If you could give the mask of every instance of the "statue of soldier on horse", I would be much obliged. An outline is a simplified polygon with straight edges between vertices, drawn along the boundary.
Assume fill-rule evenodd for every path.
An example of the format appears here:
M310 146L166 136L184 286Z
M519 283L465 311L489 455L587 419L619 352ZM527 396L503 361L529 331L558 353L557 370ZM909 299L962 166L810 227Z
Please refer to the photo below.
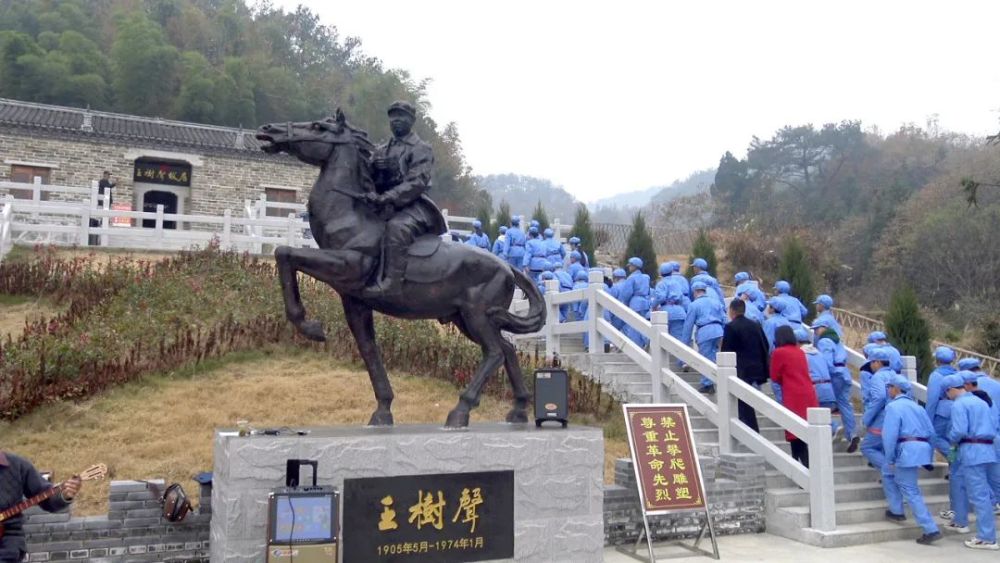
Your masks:
M433 153L430 146L412 131L417 111L409 102L395 102L387 110L393 137L386 143L375 148L365 132L349 124L343 112L321 121L261 125L256 136L266 153L285 152L321 169L308 200L309 224L319 249L279 246L275 252L287 317L305 337L322 342L326 338L320 322L308 319L298 288L297 273L302 272L331 286L340 295L348 323L371 379L378 406L368 424L378 426L392 425L391 403L394 395L375 340L373 311L406 319L433 319L453 324L483 350L482 362L445 422L448 427L467 427L470 410L478 405L485 382L503 365L513 388L514 404L507 416L507 422L526 422L529 397L513 346L500 331L523 334L539 331L546 319L542 294L527 276L498 257L471 246L440 239L446 228L443 216L427 194L432 186ZM524 318L508 312L516 286L528 297L529 309Z

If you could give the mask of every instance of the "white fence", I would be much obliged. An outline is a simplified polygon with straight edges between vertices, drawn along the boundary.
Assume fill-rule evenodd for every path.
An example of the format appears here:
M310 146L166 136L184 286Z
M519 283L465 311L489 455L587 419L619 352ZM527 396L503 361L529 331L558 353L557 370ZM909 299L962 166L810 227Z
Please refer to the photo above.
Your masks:
M603 340L608 340L650 375L653 402L662 402L671 391L718 427L718 443L722 453L732 452L738 442L761 456L773 467L810 493L811 528L828 532L836 529L836 511L834 494L834 474L830 409L810 408L806 421L757 389L739 379L736 374L736 354L718 353L718 364L707 360L695 350L669 335L667 313L660 311L651 313L651 320L647 320L607 293L601 272L591 272L589 288L560 293L557 280L546 281L545 301L548 313L546 324L536 335L545 338L547 359L560 355L559 335L587 333L591 355L603 354ZM808 444L810 468L804 467L783 450L742 423L738 418L737 401L743 401L763 415ZM717 403L713 402L672 370L674 358L716 383ZM649 351L638 346L604 319L605 310L649 339ZM579 301L588 301L588 320L559 323L559 306ZM926 400L926 387L916 382L915 358L904 357L904 373L914 384L914 396L919 400ZM848 361L853 368L859 368L865 361L862 355L850 349ZM526 302L514 302L513 309L517 312L526 308ZM860 384L855 380L854 386L860 393Z
M89 188L41 185L37 180L34 184L0 182L0 189L32 190L32 199L15 199L7 194L0 210L0 259L16 244L47 244L63 246L92 246L133 249L176 250L207 245L216 240L222 248L259 254L269 252L276 246L315 247L315 243L307 233L308 225L298 215L306 208L302 205L261 201L245 203L244 216L236 216L228 209L221 215L205 215L166 213L163 205L158 205L155 212L116 210L110 207L113 191L106 197L99 194L96 182ZM267 217L268 208L288 211L287 217ZM148 227L143 227L143 221L151 222Z

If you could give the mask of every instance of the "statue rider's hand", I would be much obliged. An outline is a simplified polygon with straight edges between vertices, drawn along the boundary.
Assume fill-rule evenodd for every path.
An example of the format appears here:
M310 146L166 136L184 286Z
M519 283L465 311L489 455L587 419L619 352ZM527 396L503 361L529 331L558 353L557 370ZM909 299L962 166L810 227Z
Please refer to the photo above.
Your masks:
M364 194L363 199L368 203L374 205L380 205L384 203L384 196L381 194L369 192Z
M373 167L380 170L385 170L389 168L389 159L386 157L375 157L372 162Z

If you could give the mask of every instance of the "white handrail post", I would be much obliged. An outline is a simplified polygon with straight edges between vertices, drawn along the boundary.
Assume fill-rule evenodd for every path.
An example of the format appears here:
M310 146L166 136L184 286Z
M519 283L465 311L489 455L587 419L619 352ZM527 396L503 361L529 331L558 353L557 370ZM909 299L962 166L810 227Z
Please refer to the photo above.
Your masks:
M294 213L288 213L288 227L286 239L287 245L294 248L297 247L296 242L296 232L295 228L296 218Z
M561 236L562 226L559 219L555 218L550 226L553 230L554 236L554 240L555 240L561 243Z
M91 181L91 198L90 200L91 208L96 209L99 205L99 192L98 194L99 187L97 181Z
M232 213L230 209L225 209L223 215L222 249L227 250L232 250Z
M155 227L156 237L157 241L163 244L164 230L164 205L158 203L156 207Z
M603 316L597 301L598 292L604 287L604 279L601 272L591 271L588 274L588 310L587 328L588 340L588 351L593 359L594 354L595 355L603 352L603 342L598 332L597 327L598 318Z
M720 453L724 454L731 453L735 450L735 441L732 437L731 430L731 419L738 409L736 397L730 393L730 377L736 378L736 354L732 352L719 352L717 356L716 387L717 391L718 421L719 441Z
M544 328L545 346L546 351L545 355L547 363L550 363L554 358L560 354L560 345L558 335L556 335L554 329L559 323L559 309L558 305L553 304L552 296L559 294L559 281L554 279L544 281L545 291L545 299L547 312L546 319L546 323Z
M39 176L33 176L33 182L32 197L33 203L37 205L41 200L41 190L42 178Z
M915 383L918 375L916 363L916 358L913 356L902 356L903 370L902 375L906 376L909 381Z
M443 218L447 229L450 231L451 227L449 223L449 214L448 209L442 209L441 212Z
M811 527L821 531L834 531L836 527L836 511L834 489L834 475L830 409L825 408L809 408L807 412L808 432L809 476Z
M108 187L110 188L106 188L105 194L102 203L102 207L105 212L110 211L114 192L114 188ZM101 229L108 229L110 225L110 217L106 213L101 219ZM109 235L103 233L100 237L100 245L106 248L109 244Z
M91 212L90 207L85 207L81 207L80 224L80 228L78 236L78 240L77 244L80 246L89 246L89 227Z
M669 362L669 355L665 355L663 348L663 335L668 327L668 313L665 311L655 311L650 313L650 319L652 327L652 332L650 340L650 351L652 378L652 399L653 403L662 403L664 392L662 370L666 362Z

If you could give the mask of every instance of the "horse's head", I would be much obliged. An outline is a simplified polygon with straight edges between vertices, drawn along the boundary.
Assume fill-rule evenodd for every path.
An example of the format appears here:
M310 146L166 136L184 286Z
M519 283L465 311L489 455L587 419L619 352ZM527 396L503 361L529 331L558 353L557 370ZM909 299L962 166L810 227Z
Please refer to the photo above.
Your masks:
M338 109L334 117L329 117L321 121L293 122L265 124L258 129L256 138L263 142L261 149L270 154L285 152L309 164L320 166L330 160L337 145L352 144L366 157L371 153L373 146L368 140L365 132L350 125L342 111Z

